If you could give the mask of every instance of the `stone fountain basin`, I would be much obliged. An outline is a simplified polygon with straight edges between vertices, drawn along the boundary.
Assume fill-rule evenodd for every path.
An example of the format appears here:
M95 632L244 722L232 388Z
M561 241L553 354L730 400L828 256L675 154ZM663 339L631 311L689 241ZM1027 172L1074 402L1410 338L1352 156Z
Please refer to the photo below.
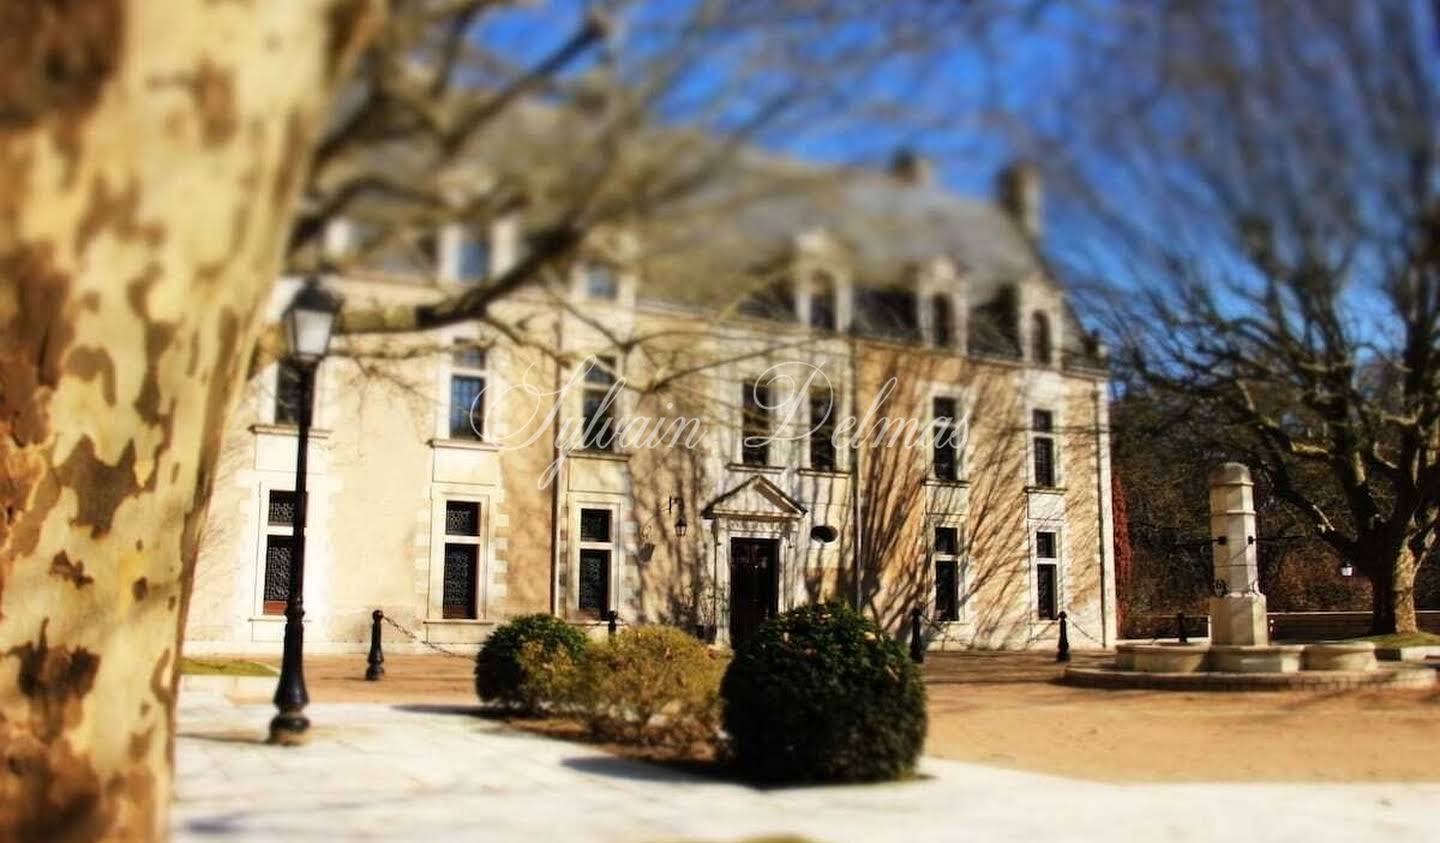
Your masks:
M1208 660L1209 645L1199 644L1183 644L1176 642L1166 643L1162 642L1153 644L1126 644L1117 646L1116 666L1118 670L1151 673L1191 673L1205 670Z
M1377 668L1376 646L1371 642L1325 642L1305 646L1303 669L1312 671L1327 670L1358 671L1371 671Z
M1377 667L1374 644L1369 642L1330 642L1302 645L1240 645L1184 644L1176 642L1158 642L1147 644L1126 644L1117 646L1116 670L1149 673L1292 673L1300 671L1372 671Z

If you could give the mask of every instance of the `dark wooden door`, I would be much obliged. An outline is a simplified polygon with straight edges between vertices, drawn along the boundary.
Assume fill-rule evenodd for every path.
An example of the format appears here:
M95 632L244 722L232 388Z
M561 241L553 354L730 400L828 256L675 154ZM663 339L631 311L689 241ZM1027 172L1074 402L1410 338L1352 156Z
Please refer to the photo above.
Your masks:
M779 550L778 539L744 539L739 538L731 540L730 571L731 589L730 612L730 632L732 648L745 642L764 621L774 615L778 608L778 572Z

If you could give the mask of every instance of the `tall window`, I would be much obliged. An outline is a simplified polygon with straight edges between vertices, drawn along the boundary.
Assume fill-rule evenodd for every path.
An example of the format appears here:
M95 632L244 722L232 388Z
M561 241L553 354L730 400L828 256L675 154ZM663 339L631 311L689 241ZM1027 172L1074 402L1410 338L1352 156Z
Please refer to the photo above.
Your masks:
M958 416L958 401L954 397L938 396L933 399L932 415L933 457L932 461L934 478L953 481L959 479L960 453L960 440Z
M1052 531L1039 531L1035 533L1036 579L1036 600L1037 618L1041 620L1055 620L1058 616L1059 599L1058 590L1058 557L1057 534Z
M936 347L947 348L953 344L953 314L950 296L943 294L932 295L930 302L933 343Z
M837 327L837 297L835 279L827 273L816 273L812 281L809 318L811 327L823 330L834 331Z
M610 592L611 567L614 550L612 513L610 509L582 508L580 512L580 531L578 585L578 608L583 612L592 613L601 618L610 608Z
M1048 318L1043 312L1037 311L1032 316L1031 337L1032 361L1039 365L1050 365L1053 353L1050 322Z
M1046 410L1033 410L1032 415L1032 438L1034 485L1043 488L1052 488L1056 486L1057 477L1056 468L1056 454L1053 412Z
M586 295L590 299L615 300L619 297L620 286L618 273L615 267L609 264L597 262L585 264L584 269L584 279Z
M582 447L587 450L613 451L618 437L613 418L613 411L616 361L614 357L605 356L591 359L588 363L584 377L584 387L582 397Z
M278 363L275 401L274 422L278 425L297 425L299 421L301 405L304 398L301 380L302 376L299 367L292 361L287 358Z
M769 441L771 433L771 392L769 386L751 381L742 385L742 464L753 466L764 466L769 464Z
M476 227L467 227L462 231L458 260L458 272L461 282L473 282L486 278L490 270L492 258L490 242L483 229Z
M483 349L464 342L457 344L452 355L452 369L450 390L449 437L459 439L481 439L484 432L484 394L486 382L487 352Z
M290 592L290 574L294 556L294 541L293 532L297 511L297 497L294 491L271 490L268 495L265 529L265 547L264 576L262 590L262 613L268 615L279 615L284 613Z
M465 501L447 501L445 512L445 538L443 552L442 617L449 619L473 619L477 617L477 604L480 532L480 503Z
M832 391L827 388L813 390L809 396L809 467L816 470L827 471L835 471L838 464L834 438L838 408Z
M952 526L939 526L935 528L932 554L935 570L935 616L940 621L959 621L959 611L961 587L961 545L959 528Z

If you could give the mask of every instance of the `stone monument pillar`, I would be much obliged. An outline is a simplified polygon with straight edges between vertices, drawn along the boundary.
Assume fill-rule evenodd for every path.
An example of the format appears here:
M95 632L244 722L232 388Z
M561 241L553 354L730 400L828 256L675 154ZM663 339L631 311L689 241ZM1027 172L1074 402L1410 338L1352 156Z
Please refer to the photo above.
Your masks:
M1259 591L1257 536L1251 474L1244 464L1226 463L1218 466L1209 474L1212 548L1215 595L1210 600L1211 642L1216 645L1269 645L1265 596Z

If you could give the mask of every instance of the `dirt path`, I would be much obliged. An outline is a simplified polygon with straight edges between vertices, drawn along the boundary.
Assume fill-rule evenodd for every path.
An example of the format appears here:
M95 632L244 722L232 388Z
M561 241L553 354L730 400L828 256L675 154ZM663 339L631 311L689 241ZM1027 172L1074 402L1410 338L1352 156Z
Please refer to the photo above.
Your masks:
M927 665L931 722L927 752L941 757L1084 778L1117 781L1321 781L1343 782L1440 781L1440 692L1384 691L1325 693L1191 693L1079 689L1051 683L1060 671L1044 654L963 654L932 657Z
M940 757L1039 772L1110 781L1327 781L1339 782L1440 781L1440 692L1379 691L1331 693L1187 693L1080 689L1052 683L1061 671L1047 653L932 653L926 665L931 721L926 753ZM456 657L396 655L387 658L385 680L373 683L363 681L364 656L315 656L306 659L307 682L313 702L389 702L397 704L474 704L471 662ZM1077 654L1077 664L1093 658Z

